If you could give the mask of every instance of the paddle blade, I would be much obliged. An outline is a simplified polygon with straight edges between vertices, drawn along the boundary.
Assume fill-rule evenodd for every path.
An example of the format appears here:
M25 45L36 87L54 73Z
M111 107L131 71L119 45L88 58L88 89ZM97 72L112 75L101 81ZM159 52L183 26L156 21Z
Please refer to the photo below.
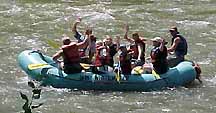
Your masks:
M90 69L91 65L90 64L80 63L80 64L85 70Z
M55 49L58 49L60 46L61 45L57 42L48 38L44 38L44 39L47 43L47 44Z
M121 76L120 75L120 61L118 64L118 70L116 76L117 83L118 81L120 83Z
M28 69L32 70L41 68L49 65L50 64L29 64L28 67Z
M117 72L116 77L116 81L119 82L120 80L120 76L119 72Z
M152 74L156 79L160 79L160 76L153 70L152 69Z

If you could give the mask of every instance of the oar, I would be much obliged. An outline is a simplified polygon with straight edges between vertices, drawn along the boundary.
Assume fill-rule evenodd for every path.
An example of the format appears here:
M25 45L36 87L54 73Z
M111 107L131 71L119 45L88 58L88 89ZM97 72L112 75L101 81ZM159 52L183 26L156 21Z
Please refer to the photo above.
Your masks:
M51 63L43 63L33 64L29 64L28 67L29 70L33 70L45 67L51 65L49 64L53 64L57 62L53 62Z
M80 64L83 68L83 69L87 70L91 68L89 67L94 67L95 65L90 64L80 63Z
M153 66L151 66L152 74L156 79L160 79L160 75L156 73L154 69L153 70ZM147 57L146 60L149 64L150 62L149 61L151 58L152 57Z
M120 84L120 62L119 60L118 66L118 70L116 76L117 83L118 81Z
M28 65L28 69L31 70L42 68L46 66L48 66L52 64L55 64L57 62L53 62L51 63L42 63L34 64L30 64ZM94 65L82 63L79 64L86 70L93 66L94 66Z
M152 69L152 74L156 79L160 79L160 75L156 73L154 69Z
M53 40L47 38L43 38L47 43L47 44L55 49L58 49L60 46L60 44Z

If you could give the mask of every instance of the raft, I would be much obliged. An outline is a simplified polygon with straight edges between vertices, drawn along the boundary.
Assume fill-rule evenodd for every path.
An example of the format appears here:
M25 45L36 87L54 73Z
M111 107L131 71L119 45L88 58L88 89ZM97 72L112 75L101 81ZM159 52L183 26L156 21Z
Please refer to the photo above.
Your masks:
M30 50L25 50L18 55L18 61L19 65L24 71L31 79L39 81L42 85L47 86L51 86L57 88L65 88L83 90L91 90L126 91L147 91L160 90L168 88L173 87L183 86L195 80L197 73L191 62L186 61L182 62L175 67L169 69L167 73L160 75L159 78L152 74L141 74L137 75L137 74L126 75L120 74L119 76L120 80L116 79L117 74L113 72L109 72L95 73L87 70L83 70L82 72L74 74L67 74L58 68L58 64L53 61L52 58L38 51ZM36 68L32 67L30 68L28 67L36 64Z

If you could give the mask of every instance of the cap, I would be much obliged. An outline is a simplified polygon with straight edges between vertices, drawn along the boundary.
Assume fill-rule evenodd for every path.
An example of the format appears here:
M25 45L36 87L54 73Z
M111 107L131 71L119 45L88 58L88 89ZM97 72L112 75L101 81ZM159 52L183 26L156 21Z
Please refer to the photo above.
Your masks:
M99 40L97 42L96 40L96 45L103 45L103 41Z
M119 47L120 49L125 48L126 48L126 45L125 44L121 44Z
M159 42L160 43L163 39L160 37L156 37L152 39L149 39L154 42ZM167 42L166 40L164 43L165 45L169 43Z
M169 31L176 31L177 33L178 30L176 26L172 26Z
M156 37L152 39L149 40L157 42L161 42L162 38L160 37Z

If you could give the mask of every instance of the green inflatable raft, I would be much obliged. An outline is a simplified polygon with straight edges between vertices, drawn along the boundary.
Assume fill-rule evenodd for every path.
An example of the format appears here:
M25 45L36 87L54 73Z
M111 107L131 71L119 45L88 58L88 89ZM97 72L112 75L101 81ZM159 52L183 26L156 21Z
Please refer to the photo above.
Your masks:
M51 57L45 55L40 52L31 50L25 50L18 55L18 63L25 73L26 72L29 77L34 80L40 81L42 85L48 85L52 86L56 88L66 88L82 90L100 90L123 91L148 91L165 89L169 87L175 87L182 86L195 80L198 73L195 68L191 62L185 61L179 64L175 67L169 69L168 73L163 74L158 77L152 74L144 74L136 75L138 74L125 75L119 74L118 78L116 73L112 72L108 72L96 73L89 71L84 70L80 73L72 74L67 74L58 68L58 65L53 61Z

